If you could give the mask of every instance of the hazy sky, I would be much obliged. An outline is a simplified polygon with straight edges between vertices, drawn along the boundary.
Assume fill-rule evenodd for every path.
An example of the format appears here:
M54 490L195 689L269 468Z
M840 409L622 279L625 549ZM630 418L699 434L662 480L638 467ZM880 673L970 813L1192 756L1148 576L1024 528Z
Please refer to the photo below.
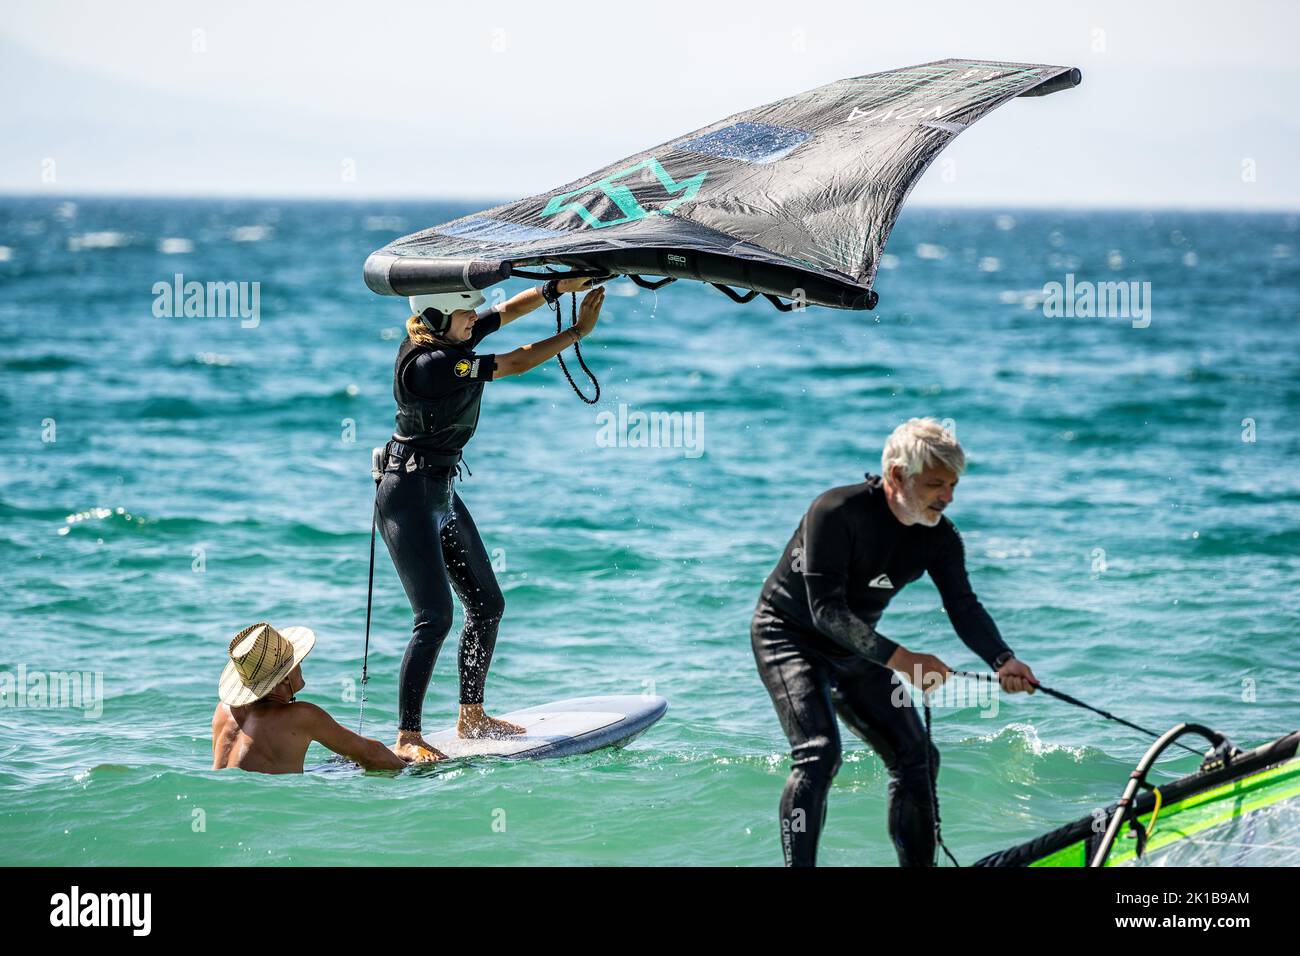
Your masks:
M76 2L6 0L0 15L0 142L0 191L9 193L512 198L557 186L625 156L742 110L841 78L953 56L1079 66L1085 81L1076 90L1008 103L959 138L918 186L914 200L936 204L1300 208L1300 176L1296 176L1300 94L1300 4L1273 2L906 2L725 0L645 4L481 2L458 3Z

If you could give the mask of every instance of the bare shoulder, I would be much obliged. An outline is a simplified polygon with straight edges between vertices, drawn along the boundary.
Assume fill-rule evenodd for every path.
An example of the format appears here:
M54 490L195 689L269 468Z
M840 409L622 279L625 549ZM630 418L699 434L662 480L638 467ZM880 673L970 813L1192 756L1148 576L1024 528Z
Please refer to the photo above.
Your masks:
M292 706L288 708L296 725L313 733L323 728L335 726L337 722L325 709L313 703L306 701L295 701Z
M311 702L298 700L292 702L292 706L288 708L296 719L310 721L326 718L332 719L324 709Z
M229 723L233 719L229 707L223 702L218 702L213 714L212 723L212 729L214 734Z
M217 770L232 766L230 758L238 738L238 728L229 707L223 702L218 702L214 712L211 729L212 735L213 765L212 769Z

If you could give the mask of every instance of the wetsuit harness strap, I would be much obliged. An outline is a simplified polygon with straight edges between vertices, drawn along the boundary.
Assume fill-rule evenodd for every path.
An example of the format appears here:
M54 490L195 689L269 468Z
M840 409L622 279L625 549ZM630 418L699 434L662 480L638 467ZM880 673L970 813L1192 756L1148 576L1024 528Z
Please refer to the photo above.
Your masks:
M421 470L452 469L459 463L461 456L459 452L438 454L427 452L415 446L405 444L395 439L385 446L386 461L383 467L383 471L403 471L410 472Z

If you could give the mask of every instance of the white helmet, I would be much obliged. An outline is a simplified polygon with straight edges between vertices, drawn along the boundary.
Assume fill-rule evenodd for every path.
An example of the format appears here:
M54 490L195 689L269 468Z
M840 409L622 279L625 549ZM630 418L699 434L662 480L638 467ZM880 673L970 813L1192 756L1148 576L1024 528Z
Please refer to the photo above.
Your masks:
M452 292L416 295L408 298L413 314L420 315L427 309L432 308L448 316L459 309L475 309L486 301L485 297L479 290L464 290Z

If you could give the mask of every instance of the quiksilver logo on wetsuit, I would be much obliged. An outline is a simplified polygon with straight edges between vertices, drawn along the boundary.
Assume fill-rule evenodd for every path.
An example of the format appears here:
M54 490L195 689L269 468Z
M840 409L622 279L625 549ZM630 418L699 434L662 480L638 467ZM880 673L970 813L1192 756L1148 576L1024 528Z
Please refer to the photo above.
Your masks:
M869 587L873 588L888 589L893 589L894 586L886 574L880 574L869 582Z

